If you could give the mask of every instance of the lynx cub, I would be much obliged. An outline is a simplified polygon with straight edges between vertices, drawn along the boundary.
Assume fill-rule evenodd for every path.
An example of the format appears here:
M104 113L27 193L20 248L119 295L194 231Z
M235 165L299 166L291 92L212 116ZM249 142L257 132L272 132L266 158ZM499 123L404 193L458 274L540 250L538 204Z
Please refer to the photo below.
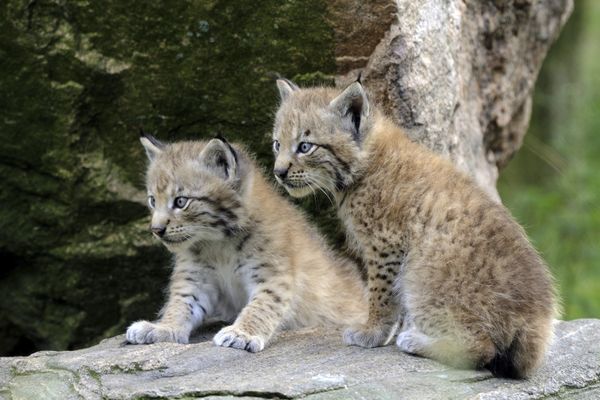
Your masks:
M299 88L288 80L278 80L282 101L276 116L273 135L276 180L294 197L303 197L316 186L335 195L339 215L345 226L351 247L363 261L368 270L369 304L369 322L345 331L346 343L367 347L382 346L392 340L400 324L401 330L395 343L405 352L432 358L460 367L488 367L494 374L510 377L527 377L540 364L551 335L556 305L551 275L521 229L504 207L493 202L467 177L455 169L452 164L420 145L414 143L370 102L360 82L353 83L341 93L329 88Z
M278 328L326 324L365 323L368 313L367 296L357 268L350 262L336 257L325 247L323 238L309 226L299 211L278 195L265 180L249 155L239 146L233 146L221 139L164 144L149 136L140 138L150 160L147 176L148 204L152 212L151 231L176 257L168 292L168 299L157 322L137 321L128 328L126 336L128 342L141 344L165 341L187 343L192 330L201 325L207 317L216 317L233 323L216 334L214 340L216 345L260 352Z

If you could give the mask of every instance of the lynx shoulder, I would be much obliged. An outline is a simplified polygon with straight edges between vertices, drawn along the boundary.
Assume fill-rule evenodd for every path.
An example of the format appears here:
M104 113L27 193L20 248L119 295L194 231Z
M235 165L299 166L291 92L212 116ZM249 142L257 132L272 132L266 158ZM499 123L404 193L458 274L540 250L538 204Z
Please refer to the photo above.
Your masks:
M526 377L539 366L551 336L556 303L551 274L521 229L502 205L497 204L449 162L422 146L414 143L372 103L362 85L357 81L342 91L329 88L299 88L287 80L278 80L282 102L276 115L273 133L276 179L292 196L302 197L317 187L332 194L337 200L338 214L345 226L350 245L368 268L369 318L367 323L348 329L345 334L346 343L367 347L381 346L391 341L401 327L395 343L406 352L432 358L460 367L487 367L499 376Z
M208 319L218 319L232 323L216 334L214 341L217 345L244 349L252 352L261 351L277 329L324 324L365 323L368 312L366 291L357 267L349 261L336 256L324 245L324 240L306 221L303 215L278 194L266 181L248 153L243 148L220 139L164 144L149 136L140 138L150 160L147 175L148 205L152 213L151 232L174 254L175 264L168 289L168 298L157 321L137 321L128 328L126 336L129 342L138 344L165 341L187 343L191 332Z

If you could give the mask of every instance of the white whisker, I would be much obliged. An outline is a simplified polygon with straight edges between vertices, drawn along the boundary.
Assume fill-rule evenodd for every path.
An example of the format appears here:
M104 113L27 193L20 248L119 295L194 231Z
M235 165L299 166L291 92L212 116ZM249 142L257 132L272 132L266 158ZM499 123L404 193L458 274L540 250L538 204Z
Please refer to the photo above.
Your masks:
M319 190L327 197L330 202L332 206L335 206L335 203L327 191L327 186L323 184L323 182L315 176L307 176L307 184L309 180L311 182L309 183L314 183Z
M316 194L316 192L314 188L310 182L308 181L305 182L311 191L311 192L313 196L313 200L316 204L317 199Z

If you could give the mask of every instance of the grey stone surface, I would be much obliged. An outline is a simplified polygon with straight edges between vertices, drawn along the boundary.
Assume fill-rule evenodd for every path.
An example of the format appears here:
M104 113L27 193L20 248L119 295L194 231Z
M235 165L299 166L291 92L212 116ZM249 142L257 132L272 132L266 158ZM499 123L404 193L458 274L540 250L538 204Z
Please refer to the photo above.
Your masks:
M499 200L495 185L500 170L520 147L530 119L531 99L536 77L547 52L573 9L573 0L451 0L445 1L379 0L372 2L353 0L334 0L331 7L338 20L343 17L338 10L351 10L345 13L347 19L367 13L378 18L360 18L358 23L335 24L337 44L336 54L341 83L356 79L357 71L363 70L363 81L377 99L413 139L448 157L460 168L471 175L486 191ZM372 38L381 38L373 51ZM365 36L369 41L358 39Z
M210 340L212 330L196 337L191 345L161 344L139 346L123 345L123 335L107 340L90 348L68 352L42 352L26 357L0 359L0 398L16 400L27 399L62 399L219 398L396 399L481 399L600 398L600 320L578 320L569 322L557 322L556 338L543 367L528 381L516 381L493 378L487 371L468 371L454 370L433 361L403 354L394 346L367 350L343 345L338 332L325 332L313 329L283 333L262 353L254 354L232 349L214 347Z

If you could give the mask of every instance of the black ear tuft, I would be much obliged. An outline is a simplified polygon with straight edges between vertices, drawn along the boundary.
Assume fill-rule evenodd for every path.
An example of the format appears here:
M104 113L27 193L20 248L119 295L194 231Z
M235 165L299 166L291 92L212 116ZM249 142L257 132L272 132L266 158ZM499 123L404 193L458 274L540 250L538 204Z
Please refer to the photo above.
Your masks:
M362 140L363 131L362 126L363 123L369 115L369 104L367 96L361 83L357 80L351 84L337 97L330 102L330 107L342 117L348 130L352 135L354 140L360 143Z
M144 132L143 129L140 129L140 141L145 149L147 155L150 161L154 160L154 158L162 152L165 147L165 145L157 139L151 135Z
M163 143L150 134L145 132L142 127L139 130L140 134L140 138L145 138L149 140L153 145L160 149L162 149L165 147L164 143Z
M350 112L353 125L354 126L353 137L355 141L359 141L360 137L361 113L362 115L362 106L356 106L352 105L348 110L349 114Z
M223 142L228 148L230 152L231 152L236 163L237 165L238 161L238 157L237 153L233 147L224 136L223 137L220 133L215 136L215 139L217 139Z
M231 145L220 136L209 141L200 155L200 161L207 167L217 175L226 180L234 179L237 175L238 162L237 161L237 154Z
M363 70L359 71L356 81L357 82L361 84L362 84L361 77L362 79L362 71Z

